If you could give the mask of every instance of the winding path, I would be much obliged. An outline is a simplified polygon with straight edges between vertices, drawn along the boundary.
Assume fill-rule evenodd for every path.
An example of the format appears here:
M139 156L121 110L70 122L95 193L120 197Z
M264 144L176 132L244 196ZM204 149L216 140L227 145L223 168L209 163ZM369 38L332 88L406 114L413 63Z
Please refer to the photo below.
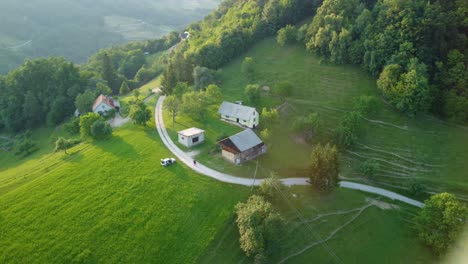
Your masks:
M203 175L210 177L219 181L229 183L247 186L255 185L256 186L260 185L263 180L258 178L257 180L238 177L220 172L207 167L198 162L194 166L193 160L190 156L175 145L167 132L164 124L162 107L165 96L160 96L155 107L155 124L162 141L166 146L178 159L181 162L193 170ZM393 200L397 200L417 207L424 207L423 203L384 189L380 188L352 182L342 181L340 183L340 187L345 188L363 191L364 192L371 193L383 196ZM308 178L285 178L280 180L287 186L300 185L309 185Z

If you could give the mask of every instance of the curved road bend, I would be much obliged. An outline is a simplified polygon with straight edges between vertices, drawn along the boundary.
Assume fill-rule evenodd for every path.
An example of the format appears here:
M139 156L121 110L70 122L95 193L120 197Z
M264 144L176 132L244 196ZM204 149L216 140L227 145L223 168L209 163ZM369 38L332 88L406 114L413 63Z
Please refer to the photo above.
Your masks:
M262 181L261 179L254 180L252 179L238 177L220 172L207 167L198 162L195 166L193 163L193 159L174 144L166 130L164 124L162 107L165 96L160 96L155 107L155 124L158 132L164 144L178 159L180 161L193 170L203 175L210 177L219 181L229 183L247 186L260 185ZM424 207L423 203L384 189L357 183L344 181L340 181L340 187L351 189L358 190L383 196L393 200L397 200L417 207ZM298 185L309 185L306 178L285 178L280 180L287 186Z

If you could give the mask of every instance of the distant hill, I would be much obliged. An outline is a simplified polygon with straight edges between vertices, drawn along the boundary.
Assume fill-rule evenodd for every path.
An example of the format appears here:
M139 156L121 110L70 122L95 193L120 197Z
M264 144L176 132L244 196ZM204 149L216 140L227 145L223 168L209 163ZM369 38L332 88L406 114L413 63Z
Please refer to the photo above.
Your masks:
M131 41L149 39L159 37L173 30L179 30L192 22L200 19L217 6L221 0L143 0L137 1L115 0L40 0L33 1L19 0L1 0L0 5L0 73L5 73L21 64L25 58L43 57L52 55L61 56L79 63L86 61L89 56L102 48Z

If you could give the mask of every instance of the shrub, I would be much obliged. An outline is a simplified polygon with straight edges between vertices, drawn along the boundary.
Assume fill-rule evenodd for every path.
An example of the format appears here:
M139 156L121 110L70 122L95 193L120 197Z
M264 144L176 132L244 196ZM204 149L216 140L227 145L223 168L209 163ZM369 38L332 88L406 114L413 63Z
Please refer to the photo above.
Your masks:
M378 171L380 167L378 162L377 161L372 159L369 159L360 164L360 172L364 175L371 178L375 176L376 172Z
M80 131L80 118L73 118L70 122L64 125L64 128L69 134L74 135L78 134Z
M368 115L376 113L378 109L378 102L376 98L372 96L367 96L366 95L359 97L354 103L353 110L358 112L363 116L368 116Z
M106 122L102 120L96 120L91 127L90 134L94 139L98 139L99 140L109 138L112 134L112 129L110 125Z
M259 188L260 194L266 198L269 199L274 199L277 192L284 192L288 189L287 188L278 178L275 174L273 174L268 178L263 180Z
M297 40L298 32L295 26L290 25L286 25L286 26L280 29L277 34L277 41L278 45L282 47L287 43L291 43L296 41Z

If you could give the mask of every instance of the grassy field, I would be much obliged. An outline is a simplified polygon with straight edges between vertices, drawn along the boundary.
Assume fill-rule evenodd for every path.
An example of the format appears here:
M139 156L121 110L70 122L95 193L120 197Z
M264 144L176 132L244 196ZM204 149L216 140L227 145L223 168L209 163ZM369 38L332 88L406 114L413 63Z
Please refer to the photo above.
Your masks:
M404 190L410 181L416 180L426 185L429 190L436 192L447 190L457 193L459 196L468 195L467 168L468 128L453 125L428 115L422 115L412 118L403 115L395 111L380 99L378 113L366 120L362 120L362 126L358 143L355 148L343 153L342 176L353 180L366 182L400 190ZM311 147L297 142L289 128L294 117L314 112L318 113L323 124L325 135L331 136L332 132L338 125L344 113L352 109L353 101L361 95L373 95L380 98L373 78L357 67L349 65L336 65L323 63L320 58L305 51L304 47L297 45L291 45L281 48L276 44L274 39L266 39L255 46L244 55L253 57L256 63L255 83L272 87L280 81L290 81L294 86L293 95L281 108L283 122L275 132L274 139L268 154L258 159L262 165L278 172L282 177L299 176L308 161ZM248 82L241 73L242 56L223 68L221 88L226 101L246 100L243 91ZM380 170L372 181L363 177L358 169L361 163L369 159L375 159L380 165ZM279 100L265 95L261 104L273 107L279 106Z
M328 195L320 195L314 192L308 187L293 187L290 194L285 194L283 199L279 198L273 201L273 205L284 217L288 226L280 242L281 247L272 254L267 263L433 263L433 259L428 250L419 244L410 222L414 213L414 208L401 205L394 205L367 197L361 193L343 189L338 190ZM199 263L252 263L251 259L247 258L237 245L239 237L234 217L230 219L222 231L200 259ZM319 240L326 240L326 243L320 243Z
M91 263L121 263L164 262L170 259L172 263L194 263L225 223L233 214L232 208L237 201L245 199L248 189L216 182L195 174L180 164L164 169L159 164L159 159L170 155L158 138L154 128L144 128L128 125L114 133L112 139L103 142L85 143L73 148L68 156L62 153L47 154L13 168L0 172L0 235L0 263L69 263L73 261ZM24 179L33 179L21 184Z

